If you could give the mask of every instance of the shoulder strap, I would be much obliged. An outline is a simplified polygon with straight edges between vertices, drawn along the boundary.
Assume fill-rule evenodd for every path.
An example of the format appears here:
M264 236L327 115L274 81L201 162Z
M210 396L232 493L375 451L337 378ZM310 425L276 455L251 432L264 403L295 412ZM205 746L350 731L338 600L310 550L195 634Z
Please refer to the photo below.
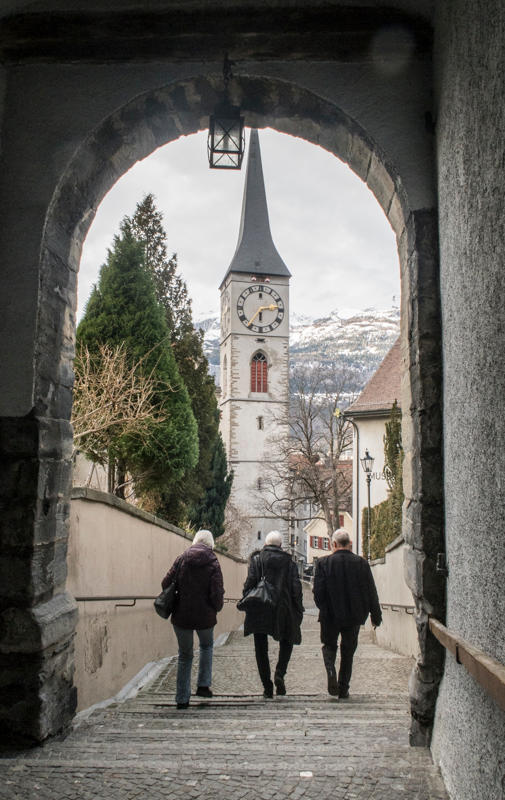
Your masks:
M260 551L258 554L258 560L260 567L261 574L261 578L264 579L265 575L264 574L264 566L262 558L261 559L262 554Z

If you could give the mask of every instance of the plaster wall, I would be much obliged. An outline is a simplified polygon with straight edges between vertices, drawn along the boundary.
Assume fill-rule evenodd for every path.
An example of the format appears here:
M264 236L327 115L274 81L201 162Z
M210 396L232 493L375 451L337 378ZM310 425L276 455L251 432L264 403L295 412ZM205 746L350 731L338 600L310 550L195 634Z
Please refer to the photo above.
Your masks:
M386 604L397 604L401 606L410 606L412 613L414 609L414 601L412 593L406 583L404 575L404 562L405 546L403 538L399 538L386 548L385 558L374 562L371 567L380 602ZM419 654L419 643L414 615L406 612L402 607L396 610L387 607L382 609L383 621L380 627L375 630L375 636L378 644L399 653L416 658Z
M505 415L502 408L505 395L505 309L503 285L503 256L505 239L503 131L505 127L505 7L501 0L485 1L458 0L437 5L437 147L440 219L441 288L443 329L446 543L449 574L447 582L447 627L505 665L505 556L504 535ZM435 759L439 763L451 796L460 800L472 800L476 797L501 800L505 793L505 715L470 675L447 653L445 671L438 700L432 747Z
M326 523L324 519L320 517L316 517L307 524L304 529L304 535L306 539L306 560L308 564L313 563L314 559L318 559L326 556L331 552L331 546L327 531ZM353 520L347 511L342 512L343 519L343 523L342 527L352 536ZM310 545L310 537L321 537L326 541L326 545L324 549L315 548Z
M161 589L161 581L177 556L189 547L192 541L183 532L108 495L93 491L75 489L71 505L67 590L75 597L157 595ZM78 602L79 613L75 644L75 682L78 692L78 710L114 695L149 662L177 653L177 643L171 624L157 616L152 607L152 600L139 600L134 607L118 607L115 603L131 601ZM246 574L246 564L217 553L223 573L226 598L240 598ZM234 603L226 603L219 614L215 634L237 629L244 620Z

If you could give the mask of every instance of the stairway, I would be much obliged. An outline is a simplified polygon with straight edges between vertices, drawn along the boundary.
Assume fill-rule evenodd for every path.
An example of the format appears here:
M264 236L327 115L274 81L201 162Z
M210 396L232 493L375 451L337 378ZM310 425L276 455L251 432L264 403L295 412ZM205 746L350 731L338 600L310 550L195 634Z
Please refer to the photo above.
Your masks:
M176 710L174 700L176 659L132 700L96 711L69 735L14 758L0 759L0 800L68 800L134 800L156 800L160 798L222 798L226 800L269 800L277 798L311 798L339 800L441 800L448 797L428 751L408 746L409 716L407 686L411 660L377 647L366 632L362 633L356 656L350 698L343 702L327 695L315 615L309 611L304 620L302 645L295 648L286 679L288 696L263 701L254 657L252 637L244 638L242 632L235 632L214 653L213 699L206 701L194 697L188 710Z

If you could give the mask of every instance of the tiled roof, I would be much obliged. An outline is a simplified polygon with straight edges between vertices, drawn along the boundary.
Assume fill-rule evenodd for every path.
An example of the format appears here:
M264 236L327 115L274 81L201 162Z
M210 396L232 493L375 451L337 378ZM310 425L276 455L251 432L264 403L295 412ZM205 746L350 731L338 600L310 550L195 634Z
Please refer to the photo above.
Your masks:
M345 412L350 416L354 414L380 412L391 410L395 399L401 407L401 380L403 368L400 344L400 338L398 338L376 371L369 380L361 394L357 399Z

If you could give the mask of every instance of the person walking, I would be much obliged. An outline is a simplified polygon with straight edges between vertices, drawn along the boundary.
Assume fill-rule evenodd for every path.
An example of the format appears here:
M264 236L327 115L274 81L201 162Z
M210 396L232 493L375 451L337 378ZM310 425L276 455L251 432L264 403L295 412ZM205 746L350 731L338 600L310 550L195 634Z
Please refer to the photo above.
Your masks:
M332 553L328 556L318 560L315 570L313 592L316 605L319 609L319 619L321 631L322 653L328 681L328 694L344 699L349 697L349 687L352 671L354 653L357 645L360 626L364 624L369 614L374 628L381 624L382 615L376 588L370 567L366 560L352 553L352 544L346 529L339 529L332 534ZM337 681L335 665L339 635L341 652L340 667Z
M251 557L248 573L243 589L243 597L256 586L263 575L273 587L277 600L275 606L258 605L247 609L244 625L244 636L254 635L255 654L259 675L264 688L263 697L272 699L274 682L277 695L286 695L286 689L284 680L294 644L301 644L301 632L300 628L303 617L302 588L297 569L290 555L282 549L282 535L277 531L272 531L267 535L263 549L254 552ZM268 639L269 635L279 642L279 655L272 683L268 649Z
M217 619L217 613L222 609L224 594L222 571L218 560L213 551L214 541L212 533L207 530L200 530L195 534L192 545L176 560L162 582L163 590L175 579L178 587L178 598L175 610L172 614L171 620L178 642L178 658L176 692L176 704L178 709L188 709L191 692L191 671L193 659L193 635L195 630L199 639L200 655L196 695L202 697L212 697L211 684L212 680L213 632Z

